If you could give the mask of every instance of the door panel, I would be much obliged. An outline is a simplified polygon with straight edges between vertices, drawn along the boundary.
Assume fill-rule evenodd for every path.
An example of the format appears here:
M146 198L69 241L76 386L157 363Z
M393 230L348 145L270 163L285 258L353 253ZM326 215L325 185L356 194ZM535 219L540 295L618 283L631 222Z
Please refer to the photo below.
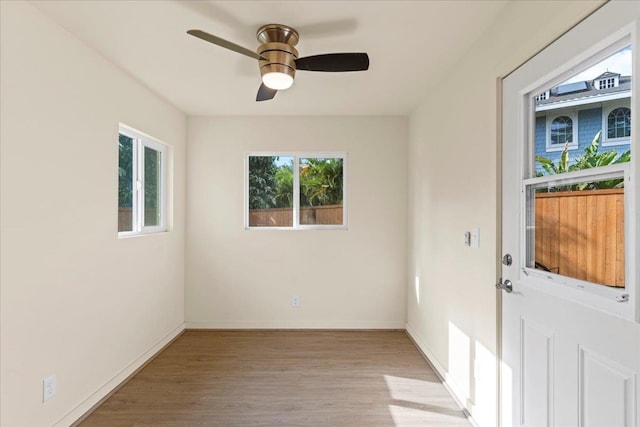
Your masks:
M539 426L548 424L552 412L553 356L553 337L551 331L547 330L531 321L521 318L522 364L521 380L522 384L522 398L523 408L522 425L529 426Z
M639 427L640 325L638 321L638 288L640 284L638 238L640 223L638 212L638 161L633 155L627 163L581 170L567 168L559 177L542 176L535 164L536 151L541 145L552 158L555 150L577 159L582 150L573 138L584 131L587 118L599 108L605 114L613 109L602 98L586 107L575 92L579 85L567 80L630 44L635 71L639 68L638 54L640 2L611 1L502 81L502 251L512 256L512 265L502 267L502 279L512 281L513 292L501 292L501 423L505 426L612 426ZM572 98L571 107L554 115L552 101L548 100L560 87L565 99ZM632 74L628 102L631 110L640 111L637 94L639 78ZM639 154L637 131L640 121L631 113L630 150ZM548 129L547 143L536 137L536 130ZM592 131L606 130L607 120L604 116L601 128ZM542 115L555 123L543 124ZM554 161L559 165L563 157L557 156ZM600 145L604 152L612 147Z
M593 426L621 426L632 425L631 422L634 418L634 402L636 398L636 384L635 376L632 371L605 357L583 347L580 347L580 396L579 400L580 404L581 425L586 427Z

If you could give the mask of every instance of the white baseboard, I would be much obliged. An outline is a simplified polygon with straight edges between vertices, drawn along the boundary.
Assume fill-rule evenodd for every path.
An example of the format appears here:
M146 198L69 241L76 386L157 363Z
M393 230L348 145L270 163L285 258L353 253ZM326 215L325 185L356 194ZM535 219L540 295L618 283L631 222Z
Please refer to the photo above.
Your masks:
M352 321L295 321L244 321L188 321L184 324L186 329L381 329L404 330L406 325L402 322Z
M454 382L452 382L447 372L430 350L425 342L408 323L405 328L410 337L417 345L419 349L441 378L444 386L452 397L467 416L470 423L475 427L479 427L479 425L473 417L474 408L468 401L468 396L466 396Z
M99 402L119 386L132 374L141 367L165 346L178 336L185 328L185 324L183 323L170 332L144 353L118 373L110 380L78 405L68 413L64 417L54 424L54 427L64 427L69 426L75 423L89 411Z

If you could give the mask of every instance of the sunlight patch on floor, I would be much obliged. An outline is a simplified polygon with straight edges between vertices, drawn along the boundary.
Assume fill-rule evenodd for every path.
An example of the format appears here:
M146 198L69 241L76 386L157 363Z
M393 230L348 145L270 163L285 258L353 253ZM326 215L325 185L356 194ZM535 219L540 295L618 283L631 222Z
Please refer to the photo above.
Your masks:
M389 410L396 427L422 425L437 425L441 424L466 426L470 425L464 414L457 406L441 383L400 377L389 375L383 375L393 403L389 405Z

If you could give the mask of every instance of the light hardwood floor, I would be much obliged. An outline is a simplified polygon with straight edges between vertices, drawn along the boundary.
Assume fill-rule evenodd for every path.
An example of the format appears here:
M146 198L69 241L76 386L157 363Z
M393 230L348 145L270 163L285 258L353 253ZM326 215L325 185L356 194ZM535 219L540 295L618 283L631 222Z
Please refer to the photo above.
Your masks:
M82 422L81 427L104 426L424 426L470 426L469 422L404 331L187 331Z

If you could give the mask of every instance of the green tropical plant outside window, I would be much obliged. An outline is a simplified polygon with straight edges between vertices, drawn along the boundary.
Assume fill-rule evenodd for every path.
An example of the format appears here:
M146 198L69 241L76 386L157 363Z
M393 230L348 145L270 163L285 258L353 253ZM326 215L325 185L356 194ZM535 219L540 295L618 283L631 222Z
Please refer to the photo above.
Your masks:
M298 210L298 225L332 225L343 226L344 179L345 157L283 156L273 156L251 155L248 158L248 189L249 227L269 226L274 227L296 227L293 219L294 207ZM294 171L297 166L297 176L294 176Z
M565 143L565 146L557 163L548 158L539 156L534 159L542 166L547 175L552 175L622 163L629 162L631 158L631 151L629 150L619 154L613 149L605 152L599 152L602 132L600 130L593 139L590 145L586 147L583 154L576 159L574 163L570 163L568 147L569 142ZM563 189L572 190L623 188L623 179L613 179L609 180L587 182L563 187ZM543 173L537 172L536 176L543 176Z

